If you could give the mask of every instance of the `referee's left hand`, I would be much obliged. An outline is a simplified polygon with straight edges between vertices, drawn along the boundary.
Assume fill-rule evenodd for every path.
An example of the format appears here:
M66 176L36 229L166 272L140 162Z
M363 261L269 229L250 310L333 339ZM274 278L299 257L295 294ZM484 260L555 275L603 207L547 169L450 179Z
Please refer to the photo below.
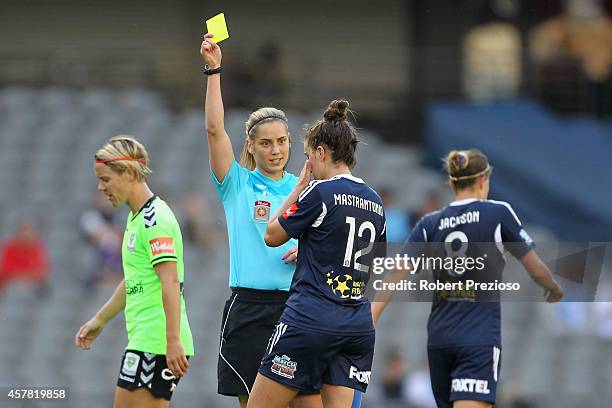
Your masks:
M166 352L167 365L170 370L178 379L186 374L189 367L189 364L180 341L175 342L169 343L167 345L167 354Z
M298 250L298 246L295 246L287 251L282 257L281 259L285 261L285 264L291 263L295 263L297 262Z

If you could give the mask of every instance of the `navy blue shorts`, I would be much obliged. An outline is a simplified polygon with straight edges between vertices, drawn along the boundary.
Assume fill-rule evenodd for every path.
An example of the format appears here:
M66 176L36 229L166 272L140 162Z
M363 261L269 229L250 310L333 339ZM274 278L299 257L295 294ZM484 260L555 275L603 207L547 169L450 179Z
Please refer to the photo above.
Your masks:
M275 381L299 390L309 392L315 392L320 391L322 384L339 385L365 392L370 379L374 351L375 333L354 336L344 335L328 334L301 329L279 322L269 341L267 350L259 369L259 373Z
M460 347L438 348L428 348L428 354L432 388L438 407L451 408L453 401L464 400L484 401L495 405L496 399L496 391L499 371L501 363L501 351L499 347L489 346L464 346Z

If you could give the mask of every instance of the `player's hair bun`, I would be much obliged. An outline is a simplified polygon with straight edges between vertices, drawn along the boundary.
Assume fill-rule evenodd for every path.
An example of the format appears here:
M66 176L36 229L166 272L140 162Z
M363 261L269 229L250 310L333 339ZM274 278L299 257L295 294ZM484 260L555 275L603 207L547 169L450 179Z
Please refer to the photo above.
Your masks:
M343 99L334 100L330 103L323 116L325 120L330 121L342 121L346 120L348 115L349 109L349 102Z
M447 166L450 175L456 175L469 166L469 156L463 151L452 150L448 155L446 162L447 162Z

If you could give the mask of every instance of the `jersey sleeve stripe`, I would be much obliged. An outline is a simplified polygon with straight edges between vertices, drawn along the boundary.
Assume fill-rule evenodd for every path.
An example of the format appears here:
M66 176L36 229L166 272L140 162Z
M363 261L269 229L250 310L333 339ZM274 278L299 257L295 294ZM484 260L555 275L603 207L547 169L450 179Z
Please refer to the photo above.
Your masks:
M151 264L154 265L161 262L170 261L175 261L175 262L179 259L175 256L171 256L167 255L166 256L162 256L151 260Z
M312 191L316 185L325 180L314 180L316 181L312 181L310 185L305 189L301 192L298 198L298 202L303 201L301 200Z
M487 200L493 203L502 205L506 207L514 217L518 224L521 225L522 225L521 221L520 220L509 203L503 201L489 200Z
M327 214L327 208L325 203L323 201L322 206L322 212L312 225L313 228L316 228L320 226L324 220Z

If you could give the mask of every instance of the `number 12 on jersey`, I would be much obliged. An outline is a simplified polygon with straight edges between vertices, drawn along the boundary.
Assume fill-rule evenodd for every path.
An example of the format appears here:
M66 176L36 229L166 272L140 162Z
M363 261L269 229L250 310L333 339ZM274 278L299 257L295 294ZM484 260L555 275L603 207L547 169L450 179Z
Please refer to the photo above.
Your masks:
M373 250L376 233L375 227L371 221L365 221L360 224L357 234L359 238L363 238L364 232L369 230L369 244L364 248L360 249L353 254L353 249L355 237L356 221L354 217L347 216L346 221L349 225L350 230L347 238L347 242L343 264L344 267L351 267L351 263L353 262L353 268L364 273L369 273L369 266L362 264L358 262L359 258L368 254Z

